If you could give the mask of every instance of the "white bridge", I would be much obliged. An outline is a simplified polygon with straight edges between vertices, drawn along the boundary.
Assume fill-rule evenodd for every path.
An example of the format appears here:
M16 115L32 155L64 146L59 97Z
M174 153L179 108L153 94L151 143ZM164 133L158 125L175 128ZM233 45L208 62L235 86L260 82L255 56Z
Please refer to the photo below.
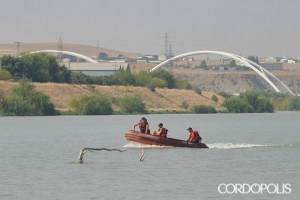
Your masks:
M30 54L35 53L58 53L65 54L73 56L84 59L85 60L92 63L99 63L95 60L91 59L91 58L81 54L73 52L68 51L54 50L38 50L40 51L36 51L30 52Z
M283 92L282 89L293 95L295 95L287 86L274 75L270 72L261 66L254 62L246 58L231 53L219 51L210 51L204 50L206 51L195 51L182 54L173 57L159 64L150 70L150 72L151 72L165 65L170 62L184 57L203 54L210 54L224 56L231 58L241 63L245 66L250 68L253 70L260 76L277 92ZM36 51L29 53L42 53L40 52L49 53L58 53L70 55L81 58L89 62L94 63L98 63L97 61L78 53L68 51L52 50L39 50L41 51ZM281 90L274 84L277 83L281 86Z
M259 75L277 92L284 92L278 88L275 84L274 82L275 82L278 82L281 87L289 92L290 94L295 95L287 86L274 75L264 68L256 63L250 60L235 54L219 51L192 51L194 52L190 52L175 56L159 64L150 70L150 72L151 72L165 65L170 62L184 57L196 55L205 54L210 54L224 56L231 58L241 63L247 67L251 68L253 70ZM270 78L274 79L273 83ZM269 77L267 75L271 76Z

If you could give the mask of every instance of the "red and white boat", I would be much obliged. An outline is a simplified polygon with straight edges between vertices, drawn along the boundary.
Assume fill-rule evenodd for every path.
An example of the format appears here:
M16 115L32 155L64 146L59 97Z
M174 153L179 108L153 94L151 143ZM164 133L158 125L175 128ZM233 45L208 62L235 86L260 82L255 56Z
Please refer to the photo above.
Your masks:
M148 134L141 133L133 130L128 130L125 135L126 139L129 141L135 142L143 144L151 145L166 146L180 147L197 148L208 148L208 146L206 144L202 143L193 144L191 143L187 143L187 141L178 139L170 138L163 138L161 137Z

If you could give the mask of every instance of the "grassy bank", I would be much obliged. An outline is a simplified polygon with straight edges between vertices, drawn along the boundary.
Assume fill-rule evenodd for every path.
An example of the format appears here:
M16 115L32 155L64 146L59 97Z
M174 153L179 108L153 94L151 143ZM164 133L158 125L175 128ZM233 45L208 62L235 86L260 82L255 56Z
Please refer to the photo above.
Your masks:
M82 95L88 94L92 91L98 94L108 96L111 98L114 111L118 112L120 109L118 103L120 98L121 98L125 95L132 94L141 97L145 103L147 111L151 113L187 113L193 106L200 105L212 106L217 110L225 110L220 104L224 101L222 97L212 92L202 91L202 93L198 95L195 91L189 90L157 88L154 92L145 87L121 86L112 86L84 85L49 83L33 83L37 90L49 96L51 100L54 104L57 110L64 113L72 113L72 109L70 107L70 101L73 99ZM7 92L18 83L14 83L16 82L0 81L0 89L5 92ZM214 94L219 98L217 103L211 100Z

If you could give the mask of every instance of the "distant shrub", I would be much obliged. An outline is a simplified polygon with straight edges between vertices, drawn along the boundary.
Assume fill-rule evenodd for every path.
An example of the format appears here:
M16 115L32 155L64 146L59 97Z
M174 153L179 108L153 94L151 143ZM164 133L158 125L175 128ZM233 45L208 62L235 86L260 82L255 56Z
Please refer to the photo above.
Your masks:
M202 95L202 90L200 89L196 89L195 91L198 95Z
M169 88L175 88L176 86L176 78L169 72L163 69L158 69L156 70L152 72L151 71L151 76L154 77L162 79L165 81L166 81L168 89Z
M167 81L162 79L163 78L153 77L150 72L142 71L134 75L136 81L136 85L139 86L145 86L149 88L150 90L154 91L156 87L157 88L162 88L167 87Z
M180 107L184 109L188 109L189 105L187 101L182 101L182 102Z
M192 88L190 83L188 81L182 80L176 80L176 88L181 89L186 89L190 90Z
M216 113L216 112L215 108L211 106L201 105L197 105L192 107L192 112L200 114L201 113L203 114L208 113Z
M120 99L119 104L122 113L132 114L145 113L146 113L145 104L142 99L138 96L134 95L126 95Z
M8 80L12 78L12 74L8 71L4 69L0 68L0 80Z
M32 84L26 80L22 79L17 86L13 87L11 91L6 95L1 92L0 103L0 112L2 115L19 116L32 116L49 115L53 115L57 114L54 105L50 100L49 96L35 90Z
M93 94L79 96L78 98L73 99L70 101L70 105L78 115L109 115L113 113L112 105L111 104L110 99L106 96L101 96L97 94L91 93Z
M290 98L288 105L287 110L292 111L300 111L300 97L299 97L293 96L295 97Z
M258 113L267 112L273 112L274 110L273 106L270 101L270 98L266 97L266 96L259 92L253 91L246 91L248 92L241 93L239 97L235 97L233 96L228 98L224 100L223 105L223 106L227 108L228 112L239 113L250 113L254 112Z
M216 103L219 101L218 97L215 95L213 95L211 99L213 101Z
M234 95L224 92L218 92L217 94L225 98L228 98L233 96Z
M225 108L226 106L227 111L231 113L250 113L254 112L252 107L244 100L239 98L240 97L231 97L229 98L224 100L223 105Z

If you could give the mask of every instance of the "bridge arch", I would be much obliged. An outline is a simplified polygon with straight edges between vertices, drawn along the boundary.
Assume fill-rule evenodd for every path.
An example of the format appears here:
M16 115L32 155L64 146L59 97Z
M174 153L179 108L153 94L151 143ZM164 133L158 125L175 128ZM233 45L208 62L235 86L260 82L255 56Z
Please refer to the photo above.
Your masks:
M266 74L270 75L273 78L284 88L290 93L290 94L295 95L287 86L274 75L270 72L261 66L241 56L226 52L218 51L208 51L204 50L206 51L195 51L182 54L173 57L159 64L150 70L150 72L151 72L165 65L170 62L184 57L196 55L205 54L210 54L224 56L231 58L242 63L247 67L251 68L253 70L265 80L276 92L282 92L267 76Z
M68 51L52 50L38 50L40 51L36 51L30 52L30 54L37 53L60 53L69 55L84 59L85 60L92 63L99 63L95 60L91 59L91 58L81 54L73 52Z

